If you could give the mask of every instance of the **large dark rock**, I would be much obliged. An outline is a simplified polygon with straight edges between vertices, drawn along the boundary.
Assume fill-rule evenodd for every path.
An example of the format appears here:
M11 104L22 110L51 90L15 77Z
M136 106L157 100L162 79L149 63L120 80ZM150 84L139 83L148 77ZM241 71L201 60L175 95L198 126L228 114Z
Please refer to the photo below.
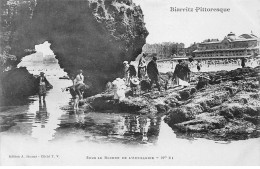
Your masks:
M139 97L130 97L120 101L120 102L117 101L113 99L113 94L104 93L106 94L104 94L100 94L90 97L86 99L86 103L90 105L90 107L96 111L107 111L112 110L118 112L124 112L137 113L141 113L140 111L143 110L142 113L150 113L148 108L149 104L146 100Z
M8 0L1 1L1 22L5 23L3 26L3 33L6 35L1 47L10 46L11 48L10 53L17 56L17 60L8 62L15 67L26 54L25 49L34 49L34 46L48 40L51 44L50 48L54 51L61 67L70 74L75 73L76 70L83 69L86 83L90 86L89 95L95 94L103 90L107 82L112 80L121 75L123 68L122 62L125 60L133 60L136 56L142 52L142 48L148 33L144 25L143 17L143 13L139 5L137 6L129 0L124 1L118 0L37 0L23 0L12 3Z
M20 68L16 68L9 71L7 71L2 74L1 73L0 82L0 87L1 91L0 94L0 98L1 102L10 101L18 97L20 98L25 97L36 94L38 91L38 86L36 82L36 78L32 75L30 74L26 68L22 67Z
M225 118L221 116L212 116L212 115L208 113L204 113L197 116L196 119L191 120L176 124L175 127L177 127L179 130L187 132L207 132L213 130L213 129L217 129L221 128L225 126L226 122Z
M171 126L175 125L173 124L181 123L185 121L191 120L195 118L197 114L199 114L203 112L203 108L198 104L187 104L189 105L185 105L178 108L174 108L169 110L169 114L165 119L167 123Z

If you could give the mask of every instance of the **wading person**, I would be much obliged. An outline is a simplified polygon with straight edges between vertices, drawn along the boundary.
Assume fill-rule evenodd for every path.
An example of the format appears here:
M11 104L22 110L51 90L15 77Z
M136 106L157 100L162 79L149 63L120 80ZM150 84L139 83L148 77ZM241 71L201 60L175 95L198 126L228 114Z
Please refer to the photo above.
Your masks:
M152 60L148 63L147 67L147 71L148 77L149 77L151 81L150 86L154 85L152 84L155 83L156 85L156 86L160 92L159 76L159 72L157 66L157 62L156 64L157 57L154 56Z
M76 76L74 80L74 85L76 93L79 94L79 99L81 100L83 98L82 93L83 92L81 92L83 88L85 88L84 80L83 71L81 70L79 70L77 75Z
M46 91L47 93L47 87L53 88L52 87L52 86L49 82L44 75L44 72L40 72L40 75L37 79L37 84L39 85L39 89L38 93L39 97L39 101L41 101L41 97L43 97L43 101L45 101Z
M146 60L145 59L146 55L144 52L143 54L139 61L138 68L138 77L140 81L143 80L144 76L145 78L146 72Z
M79 107L79 101L83 94L83 91L87 89L87 85L83 84L85 83L82 84L82 82L78 82L78 81L80 78L79 76L77 80L76 81L76 77L72 74L70 79L71 79L73 84L71 84L73 85L62 89L62 91L69 91L73 99L73 107L74 109L78 109Z
M73 85L74 86L69 87L70 94L72 95L74 103L73 101L73 109L76 110L79 108L80 91L78 90L76 90L76 84L75 86L76 79L75 81L76 77L73 75L72 74L71 78Z

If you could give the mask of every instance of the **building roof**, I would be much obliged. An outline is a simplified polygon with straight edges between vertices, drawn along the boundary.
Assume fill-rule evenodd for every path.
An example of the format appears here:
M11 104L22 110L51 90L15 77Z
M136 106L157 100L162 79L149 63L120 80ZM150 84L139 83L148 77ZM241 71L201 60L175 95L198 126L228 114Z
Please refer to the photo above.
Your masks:
M256 35L252 34L243 34L238 37L242 38L249 39L255 38L258 38Z
M257 49L257 47L250 47L248 48L235 48L221 49L214 49L202 50L198 50L198 49L192 52L198 53L201 52L210 52L210 51L214 52L215 50L215 52L220 51L229 51L244 50Z
M220 43L224 40L228 40L230 42L246 41L250 41L259 40L259 39L256 35L252 34L243 34L237 37L233 32L230 32L223 40L219 41L220 40L216 41L217 40L211 41L204 41L199 44L209 44Z
M242 56L219 56L205 57L195 57L192 59L222 59L237 58L247 58L252 56L250 55L246 56L244 55Z

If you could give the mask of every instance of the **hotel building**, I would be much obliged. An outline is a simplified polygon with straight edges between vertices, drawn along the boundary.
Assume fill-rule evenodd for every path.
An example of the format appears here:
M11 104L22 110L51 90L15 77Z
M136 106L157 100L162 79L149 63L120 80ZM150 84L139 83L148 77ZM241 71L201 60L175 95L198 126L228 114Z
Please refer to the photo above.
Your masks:
M260 39L256 36L253 34L243 34L237 37L234 33L230 32L223 40L214 39L210 39L206 40L201 43L198 44L198 46L197 50L193 51L193 53L195 57L195 59L213 59L234 58L238 58L255 56L259 55L260 45Z

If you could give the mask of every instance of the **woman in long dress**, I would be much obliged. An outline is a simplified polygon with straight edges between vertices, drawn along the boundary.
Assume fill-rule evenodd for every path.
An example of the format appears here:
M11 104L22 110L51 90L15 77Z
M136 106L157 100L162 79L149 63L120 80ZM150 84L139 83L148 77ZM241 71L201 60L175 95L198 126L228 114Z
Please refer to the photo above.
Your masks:
M140 81L143 80L146 74L146 59L145 61L146 54L143 54L139 61L138 68L138 77Z

